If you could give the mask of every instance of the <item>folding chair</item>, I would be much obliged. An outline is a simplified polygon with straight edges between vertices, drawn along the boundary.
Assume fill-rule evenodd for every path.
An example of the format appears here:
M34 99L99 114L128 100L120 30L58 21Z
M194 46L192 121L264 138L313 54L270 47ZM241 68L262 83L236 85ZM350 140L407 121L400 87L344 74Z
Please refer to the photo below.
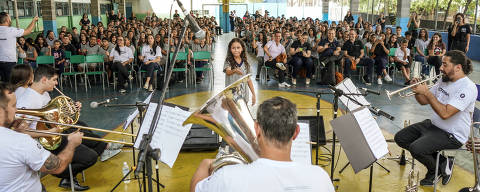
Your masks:
M198 52L194 52L193 55L194 62L195 64L196 60L203 60L207 59L207 66L196 68L194 64L193 67L193 72L195 85L196 87L196 72L206 72L210 73L209 75L211 87L213 90L214 83L214 79L213 66L211 62L211 53L207 51L200 51Z
M95 75L100 75L102 80L102 84L103 90L105 90L105 86L104 80L105 82L105 77L106 73L104 65L104 56L102 55L87 55L86 58L86 62L85 71L84 76L85 74L85 80L87 83L88 79L88 75L94 75L94 79L96 83L96 80ZM101 64L101 70L89 71L88 63L96 63ZM107 78L107 87L108 85L108 80ZM97 68L98 70L98 65Z
M69 65L70 67L69 72L65 72L61 73L60 82L60 87L62 91L63 89L63 77L68 77L72 76L74 77L75 91L76 93L77 91L77 81L76 77L77 75L81 75L84 73L82 72L75 72L75 71L72 66L74 64L80 64L85 63L85 56L81 55L74 55L70 57L70 61L71 65ZM84 85L87 87L87 84Z

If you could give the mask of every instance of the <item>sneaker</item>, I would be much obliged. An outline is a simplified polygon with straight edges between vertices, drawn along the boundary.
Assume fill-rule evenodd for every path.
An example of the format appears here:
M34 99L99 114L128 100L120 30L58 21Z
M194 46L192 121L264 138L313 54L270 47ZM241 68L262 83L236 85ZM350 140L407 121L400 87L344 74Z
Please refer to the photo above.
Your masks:
M123 94L124 93L126 93L126 90L124 89L120 89L119 92Z
M451 156L448 156L446 160L441 164L442 172L442 184L444 185L448 184L451 178L453 170L454 163L455 161L455 157Z
M321 67L325 67L326 63L325 65L325 62L322 61L322 62L319 63L323 66Z
M286 69L285 65L282 63L276 63L276 66L283 71L287 70Z
M134 77L131 75L129 75L128 78L129 80L133 80Z
M285 82L277 84L280 86L278 87L285 87L289 88L291 85Z
M428 173L428 171L424 179L421 180L420 183L421 186L433 186L434 182L433 184L435 178L435 174L433 173Z
M101 154L100 159L103 162L113 157L121 152L121 149L116 149L118 150L103 150L105 151Z
M292 83L295 87L296 83L296 79L292 78Z
M387 82L391 82L392 80L392 78L388 75L387 74L384 78Z
M153 91L153 86L151 84L148 89L149 92L153 92L154 90ZM200 81L197 81L197 83L200 83Z
M363 82L367 85L371 85L371 83L367 76L363 76L362 78Z
M148 89L149 85L148 83L145 83L143 87L144 89Z
M112 150L123 149L121 148L125 145L124 144L116 143L110 143L106 146L108 147L104 150Z
M383 83L381 78L378 78L377 80L377 84L380 85L384 84Z
M310 79L308 77L306 80L306 84L307 86L310 85Z

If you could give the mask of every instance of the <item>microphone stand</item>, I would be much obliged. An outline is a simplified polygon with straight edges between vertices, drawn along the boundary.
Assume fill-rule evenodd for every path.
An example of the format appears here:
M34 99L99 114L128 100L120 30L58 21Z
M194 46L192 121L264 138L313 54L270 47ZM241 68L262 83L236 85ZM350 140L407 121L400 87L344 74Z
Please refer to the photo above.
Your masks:
M150 144L152 139L153 134L156 128L158 122L160 118L164 100L165 100L165 96L173 71L174 64L180 47L181 46L176 46L172 57L170 60L170 64L168 67L168 71L166 79L161 92L161 95L157 101L158 104L154 114L152 122L150 127L148 133L143 135L139 148L138 163L137 169L135 169L135 174L137 177L140 172L146 173L148 182L148 190L149 192L153 191L152 186L152 172L151 168L152 168L151 158L158 158L158 154L157 156L151 152L156 152L150 148ZM187 20L184 20L184 24L179 37L179 45L183 43L184 36L187 28L189 24ZM145 187L144 185L144 191L147 191ZM154 92L158 92L155 89Z

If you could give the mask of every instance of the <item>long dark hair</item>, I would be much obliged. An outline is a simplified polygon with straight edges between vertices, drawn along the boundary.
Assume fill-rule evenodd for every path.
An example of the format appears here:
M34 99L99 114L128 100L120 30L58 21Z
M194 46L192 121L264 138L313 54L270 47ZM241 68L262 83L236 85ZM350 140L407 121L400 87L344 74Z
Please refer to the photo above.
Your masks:
M232 45L236 42L240 44L242 48L242 51L240 55L241 58L246 67L247 73L251 72L250 71L250 66L247 59L246 52L246 48L245 44L242 40L238 38L235 38L231 40L228 46L228 48L226 60L230 65L231 69L233 69L237 67L236 64L236 62L232 53L231 50Z
M14 85L15 89L23 86L28 85L29 82L33 74L33 70L31 66L27 64L22 64L14 66L11 72L10 80L10 84Z
M429 50L434 48L433 42L433 38L436 34L439 38L438 45L439 46L443 49L441 50L445 49L445 44L443 43L441 34L437 32L437 34L436 32L433 36L432 34L432 38L429 43L427 47L428 51Z
M152 37L154 40L152 47L154 57L156 54L156 49L158 45L156 42L154 37L153 34L151 34L147 36L147 45L150 46L150 44L148 42L148 37L151 36L152 36Z

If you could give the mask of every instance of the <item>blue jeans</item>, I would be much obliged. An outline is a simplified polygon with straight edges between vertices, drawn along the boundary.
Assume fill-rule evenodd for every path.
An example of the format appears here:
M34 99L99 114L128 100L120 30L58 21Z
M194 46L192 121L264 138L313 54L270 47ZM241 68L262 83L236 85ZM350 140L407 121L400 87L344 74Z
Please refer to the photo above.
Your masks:
M385 57L381 57L377 56L376 58L375 56L374 62L375 60L376 72L377 76L381 76L383 73L383 71L386 67L388 60L386 56Z
M200 68L205 66L208 62L209 61L195 61L195 68ZM197 78L201 78L203 74L203 72L201 71L196 71L196 74Z
M292 76L292 78L296 78L297 75L301 68L304 67L306 68L306 74L307 78L311 78L314 68L313 62L312 58L308 57L309 58L304 57L294 56L291 61L290 61L293 67Z

